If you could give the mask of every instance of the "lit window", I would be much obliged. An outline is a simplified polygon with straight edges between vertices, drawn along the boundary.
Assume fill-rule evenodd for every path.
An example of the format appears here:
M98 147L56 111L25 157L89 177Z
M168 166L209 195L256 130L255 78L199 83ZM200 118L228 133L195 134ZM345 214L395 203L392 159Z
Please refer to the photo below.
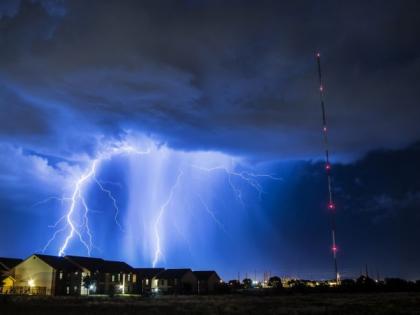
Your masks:
M131 274L128 274L127 279L129 282L131 279Z
M135 273L134 275L133 273L133 283L136 283L137 278Z
M118 282L122 281L121 280L121 277L120 276L122 275L118 274Z
M61 270L59 274L59 279L61 280L63 277L63 273Z
M70 288L68 285L66 288L66 293L67 295L70 294Z
M115 276L113 274L112 277L111 281L114 282L115 280Z
M149 285L149 279L146 279L145 282L146 285Z

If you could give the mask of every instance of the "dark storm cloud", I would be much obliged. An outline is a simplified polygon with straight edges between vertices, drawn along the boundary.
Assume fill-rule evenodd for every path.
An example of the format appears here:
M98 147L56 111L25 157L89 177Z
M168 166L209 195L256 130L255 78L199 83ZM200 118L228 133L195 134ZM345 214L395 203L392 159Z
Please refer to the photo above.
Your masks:
M416 280L420 275L418 269L420 254L413 249L417 247L420 232L417 227L420 223L419 207L420 203L420 182L417 177L420 172L420 144L418 143L403 150L383 150L372 152L365 157L351 164L334 165L335 200L337 205L336 220L340 272L346 277L359 275L360 269L364 270L364 265L368 264L371 271L377 270L381 275L407 277ZM261 243L266 243L267 251L277 256L290 272L294 268L308 270L310 275L326 266L332 267L328 250L330 242L330 213L326 209L327 192L326 179L322 163L295 162L287 166L278 163L278 172L285 180L281 183L271 186L264 200L273 227L274 235L269 238L261 237ZM287 254L272 250L273 243Z
M21 134L27 136L34 134L43 134L48 132L48 115L20 97L13 92L1 86L0 91L2 97L0 100L0 106L4 112L0 116L0 134L5 135Z
M415 32L420 26L415 14L419 10L416 2L405 1L357 3L311 2L280 3L276 1L242 2L97 1L39 2L22 1L18 10L7 9L1 20L1 53L2 79L17 87L21 92L52 110L78 117L92 132L117 134L128 128L155 135L175 147L191 149L214 149L248 155L276 155L284 158L320 156L319 114L314 50L321 49L326 77L327 102L331 125L333 147L343 156L355 155L377 147L401 147L417 139L420 134L417 118L420 114L417 104L419 96L420 45ZM62 113L52 124L68 125L67 115ZM59 130L52 137L63 137Z

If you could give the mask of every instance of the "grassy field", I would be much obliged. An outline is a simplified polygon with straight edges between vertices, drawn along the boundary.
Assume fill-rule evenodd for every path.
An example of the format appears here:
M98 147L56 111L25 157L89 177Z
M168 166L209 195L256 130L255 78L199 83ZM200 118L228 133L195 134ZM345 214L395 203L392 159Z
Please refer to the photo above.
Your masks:
M333 294L299 294L276 296L249 296L237 295L215 296L166 296L149 298L133 297L117 297L113 298L101 297L85 297L81 298L57 297L0 297L0 315L23 314L27 315L72 314L82 315L87 314L98 314L102 315L113 314L121 315L130 314L146 315L151 314L253 314L420 314L420 293L381 293L349 294Z

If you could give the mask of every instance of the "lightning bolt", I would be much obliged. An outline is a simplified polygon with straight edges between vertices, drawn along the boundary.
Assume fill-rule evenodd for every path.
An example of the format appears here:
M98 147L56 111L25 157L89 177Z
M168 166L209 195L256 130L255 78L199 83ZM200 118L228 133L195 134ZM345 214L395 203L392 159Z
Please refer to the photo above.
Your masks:
M218 166L207 168L195 165L192 165L192 167L197 169L208 173L218 171L223 171L227 176L228 182L232 190L236 195L237 199L244 205L244 202L242 196L242 191L233 184L232 178L236 177L242 180L256 190L261 198L262 194L265 193L261 184L258 180L260 178L267 178L273 180L280 181L283 179L270 174L262 174L245 171L237 172L239 171L231 170L224 166Z
M78 201L81 197L81 190L83 189L83 185L91 178L94 176L97 166L100 160L98 159L94 159L88 171L79 178L76 182L75 188L72 195L71 200L71 204L66 216L66 220L67 224L70 229L70 232L65 239L64 244L59 248L58 256L63 256L68 245L74 234L77 234L81 243L86 247L89 257L91 252L91 247L85 241L82 236L82 235L75 225L73 221L72 216L76 208ZM82 197L83 202L82 202L85 207L85 213L88 212L88 208ZM86 230L90 232L89 226L86 226Z
M226 230L224 226L216 216L212 210L210 208L204 201L200 195L197 195L197 197L205 210L209 215L218 227L228 236L230 236Z
M171 187L169 195L167 199L160 208L156 219L154 223L154 230L156 241L156 245L154 257L152 264L153 268L154 268L159 260L160 256L162 255L161 248L161 240L159 230L160 222L164 213L165 213L167 208L172 201L174 194L175 191L178 185L183 174L183 171L180 170L176 179L176 181L172 187Z
M70 203L65 215L58 220L52 227L56 228L60 223L65 222L64 226L55 231L44 247L43 251L45 251L61 232L69 231L58 251L58 256L64 255L72 239L77 236L82 245L86 248L89 257L93 248L93 237L89 225L89 219L88 215L91 210L88 205L84 196L84 188L91 182L95 183L99 188L103 192L109 197L115 210L114 220L122 231L122 227L118 220L119 210L116 199L112 194L110 190L105 188L103 183L98 180L96 176L97 170L103 161L110 159L116 155L129 154L137 154L144 155L150 153L150 148L144 151L142 151L132 146L125 144L117 143L117 145L109 147L98 153L95 158L91 160L87 169L75 182L73 191L70 197L61 198L55 197L50 197L33 205L36 206L52 200L66 201ZM79 205L83 210L82 214L83 222L80 226L74 221L74 216L78 211ZM87 236L87 241L83 236L84 232Z
M116 198L113 196L111 191L105 188L104 188L103 184L100 181L99 182L95 176L93 179L98 186L102 191L108 195L109 199L111 199L113 206L115 210L114 220L116 224L120 229L122 232L123 230L123 229L118 219L119 213L120 211L117 202Z
M31 208L34 208L39 206L43 204L45 204L51 201L60 201L62 203L66 201L70 201L71 199L72 198L60 197L54 196L50 196L43 200L37 202L32 205Z

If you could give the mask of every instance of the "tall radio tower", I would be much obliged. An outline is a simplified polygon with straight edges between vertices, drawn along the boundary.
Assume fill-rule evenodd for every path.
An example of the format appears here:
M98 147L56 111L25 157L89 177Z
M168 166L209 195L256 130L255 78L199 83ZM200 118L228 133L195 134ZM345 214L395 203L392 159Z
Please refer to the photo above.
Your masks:
M335 206L333 195L333 186L331 168L330 158L329 154L328 131L327 121L326 116L326 112L324 100L324 90L325 90L322 79L320 53L316 52L316 57L318 69L319 87L320 99L322 114L322 131L324 143L325 153L325 169L327 177L328 193L328 202L327 207L330 212L331 220L331 228L332 246L331 248L333 257L335 277L336 283L338 283L340 279L338 271L337 258L336 234L335 211L336 207Z

